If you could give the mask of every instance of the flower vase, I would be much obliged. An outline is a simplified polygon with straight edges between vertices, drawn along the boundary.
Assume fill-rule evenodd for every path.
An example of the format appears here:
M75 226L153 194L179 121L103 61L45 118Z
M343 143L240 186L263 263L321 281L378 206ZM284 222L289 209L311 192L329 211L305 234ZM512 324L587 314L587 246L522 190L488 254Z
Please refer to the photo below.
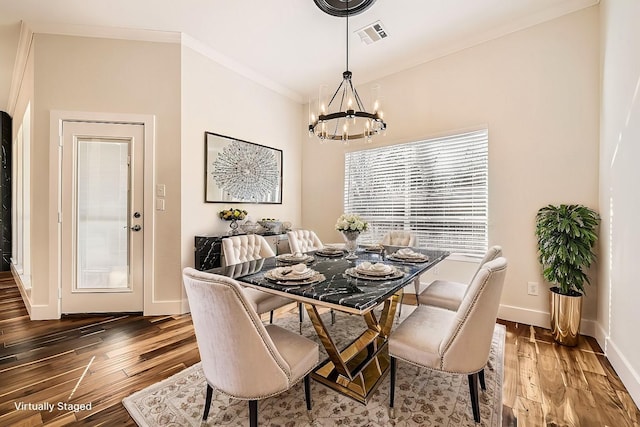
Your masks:
M230 231L227 233L230 235L236 235L239 233L237 229L238 229L239 224L237 223L237 219L232 219L230 223Z
M347 249L348 253L345 259L352 260L359 258L356 254L357 244L357 240L360 234L360 231L354 231L350 230L348 231L342 231L342 234L345 241L345 248Z

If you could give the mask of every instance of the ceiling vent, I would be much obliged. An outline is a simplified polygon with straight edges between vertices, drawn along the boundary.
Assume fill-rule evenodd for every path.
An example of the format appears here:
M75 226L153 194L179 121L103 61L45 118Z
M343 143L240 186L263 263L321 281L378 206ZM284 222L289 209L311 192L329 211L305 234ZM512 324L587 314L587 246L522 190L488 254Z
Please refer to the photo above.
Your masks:
M362 42L367 45L377 42L389 36L386 31L383 27L381 21L377 21L357 31L356 31Z

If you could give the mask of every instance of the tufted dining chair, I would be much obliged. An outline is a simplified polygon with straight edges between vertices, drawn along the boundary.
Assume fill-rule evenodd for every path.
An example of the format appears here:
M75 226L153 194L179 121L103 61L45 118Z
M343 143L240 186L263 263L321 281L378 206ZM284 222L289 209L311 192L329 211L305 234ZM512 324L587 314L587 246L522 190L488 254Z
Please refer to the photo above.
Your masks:
M324 245L315 232L311 230L306 230L300 229L298 230L292 230L287 233L290 249L292 253L301 253L323 249ZM304 317L303 313L302 304L299 304L300 329L302 327L303 317ZM331 308L331 324L335 324L335 312Z
M437 307L420 305L391 333L388 344L391 366L390 408L393 416L395 380L398 359L417 366L439 371L468 375L469 386L473 416L476 423L480 422L478 394L478 373L482 371L488 360L499 304L507 267L507 262L505 258L500 257L483 265L473 279L457 311L453 311Z
M416 246L416 237L414 233L410 231L406 230L393 230L386 233L383 238L381 242L382 245L397 246L408 246L406 247Z
M418 304L435 306L451 310L457 310L468 289L468 284L442 280L435 280L424 290L418 296ZM484 264L497 258L503 255L501 246L492 246L485 254L473 276L477 275Z
M298 252L302 253L315 250L322 249L324 246L322 242L318 237L314 231L301 229L289 231L287 234L290 247L292 253Z
M253 261L275 256L275 254L263 236L253 234L249 235L244 235L227 237L222 240L222 250L226 266L243 263L249 261ZM294 302L290 299L251 288L244 287L243 290L246 296L258 314L270 313L270 323L273 323L273 310Z
M203 420L208 418L214 389L234 398L249 401L250 427L258 426L258 400L277 395L289 389L303 378L307 411L311 412L311 404L309 372L317 365L319 358L318 345L312 341L275 325L264 325L237 281L227 277L187 268L183 272L183 279L190 307L192 319L207 386Z
M409 247L416 246L417 242L416 236L413 232L406 230L393 230L388 232L384 235L382 240L380 244L387 246L404 246ZM420 286L420 277L416 277L414 280L414 286L417 296ZM401 315L402 309L402 304L404 297L403 293L399 306L398 313L398 317L402 316Z

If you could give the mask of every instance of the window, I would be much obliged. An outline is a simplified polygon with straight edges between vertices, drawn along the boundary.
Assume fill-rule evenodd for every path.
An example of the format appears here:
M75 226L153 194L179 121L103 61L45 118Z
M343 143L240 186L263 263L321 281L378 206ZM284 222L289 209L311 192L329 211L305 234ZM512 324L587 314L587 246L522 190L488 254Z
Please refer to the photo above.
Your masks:
M365 243L379 242L387 231L398 229L410 230L415 233L420 247L446 250L457 253L482 256L488 247L487 227L488 209L488 129L392 146L345 153L345 173L344 204L345 212L359 214L370 223L370 232L364 234L361 239Z

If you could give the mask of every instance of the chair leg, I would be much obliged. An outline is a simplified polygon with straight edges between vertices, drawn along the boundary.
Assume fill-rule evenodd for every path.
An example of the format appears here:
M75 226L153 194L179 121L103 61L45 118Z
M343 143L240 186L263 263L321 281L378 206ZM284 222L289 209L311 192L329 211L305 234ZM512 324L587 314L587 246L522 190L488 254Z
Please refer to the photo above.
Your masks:
M207 420L211 404L212 399L213 389L208 383L207 385L206 396L205 407L204 405L203 421Z
M394 406L395 390L396 368L396 358L391 356L390 357L390 405L389 403L390 409L390 417L394 419Z
M258 427L258 401L256 400L250 400L249 403L249 409L250 427Z
M398 318L402 317L401 316L402 307L404 296L404 292L401 296L398 307Z
M270 324L274 324L273 323L274 312L272 310L270 313Z
M303 303L299 303L298 305L299 315L299 334L302 335L302 326L304 318L304 308Z
M480 385L480 388L484 391L486 391L485 377L484 372L484 367L482 370L478 372L478 376Z
M304 382L305 398L307 409L309 411L311 411L312 405L311 399L310 382L310 377L308 373L304 378Z
M472 409L474 420L476 423L480 423L480 415L478 395L478 373L468 374L468 379L470 392L470 396Z

